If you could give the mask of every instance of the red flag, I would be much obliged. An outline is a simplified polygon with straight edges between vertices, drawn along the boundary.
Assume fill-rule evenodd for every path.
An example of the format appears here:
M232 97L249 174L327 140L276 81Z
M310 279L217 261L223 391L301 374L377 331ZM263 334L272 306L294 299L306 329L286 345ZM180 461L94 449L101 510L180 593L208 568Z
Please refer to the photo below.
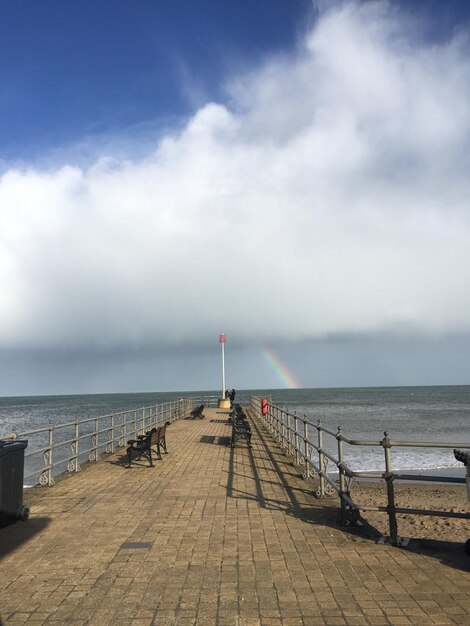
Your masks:
M226 335L223 333L222 332L219 336L219 342L222 343L226 343Z

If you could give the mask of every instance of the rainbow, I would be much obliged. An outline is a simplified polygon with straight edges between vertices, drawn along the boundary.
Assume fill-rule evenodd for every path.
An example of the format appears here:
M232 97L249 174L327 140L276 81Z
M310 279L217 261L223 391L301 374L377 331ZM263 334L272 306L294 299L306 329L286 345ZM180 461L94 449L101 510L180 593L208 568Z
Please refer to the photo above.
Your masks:
M281 361L279 357L271 350L265 347L261 347L262 354L271 368L285 387L293 389L298 389L302 387L296 378Z

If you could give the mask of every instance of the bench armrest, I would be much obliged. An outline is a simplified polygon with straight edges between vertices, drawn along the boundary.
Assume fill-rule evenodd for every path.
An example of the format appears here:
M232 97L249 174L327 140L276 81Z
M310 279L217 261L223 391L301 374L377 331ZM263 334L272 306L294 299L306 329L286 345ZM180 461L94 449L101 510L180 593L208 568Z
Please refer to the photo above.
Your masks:
M127 444L131 446L136 447L136 445L140 445L148 438L146 437L142 437L137 440L133 439L127 441Z

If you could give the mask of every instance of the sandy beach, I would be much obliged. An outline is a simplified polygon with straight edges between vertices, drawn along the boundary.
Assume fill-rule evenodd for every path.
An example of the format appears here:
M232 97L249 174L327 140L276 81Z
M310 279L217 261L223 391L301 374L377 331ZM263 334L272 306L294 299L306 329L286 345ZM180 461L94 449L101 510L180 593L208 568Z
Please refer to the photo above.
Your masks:
M412 484L397 483L395 487L396 507L416 508L449 512L470 513L470 508L465 485L448 485L440 483ZM399 536L420 539L424 539L453 542L466 542L470 537L470 520L423 515L409 514L397 514L398 530ZM366 482L352 481L350 489L354 502L369 505L387 505L385 481L375 482ZM362 517L381 534L388 535L388 515L382 512L364 511Z

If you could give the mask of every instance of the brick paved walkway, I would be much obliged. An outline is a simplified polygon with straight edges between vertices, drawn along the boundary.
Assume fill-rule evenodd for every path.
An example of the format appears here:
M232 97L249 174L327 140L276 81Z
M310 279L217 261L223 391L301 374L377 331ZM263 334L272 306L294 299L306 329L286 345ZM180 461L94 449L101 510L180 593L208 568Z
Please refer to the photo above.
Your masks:
M168 431L169 454L153 468L142 466L126 469L115 454L52 487L30 490L27 497L32 507L32 519L0 530L0 614L4 623L127 625L170 624L193 625L361 624L470 624L470 560L451 543L434 552L377 545L371 540L335 526L335 500L323 504L310 495L307 485L270 438L255 425L253 446L250 450L241 441L233 451L227 445L230 429L224 413L210 408L202 421L183 420L173 423Z

